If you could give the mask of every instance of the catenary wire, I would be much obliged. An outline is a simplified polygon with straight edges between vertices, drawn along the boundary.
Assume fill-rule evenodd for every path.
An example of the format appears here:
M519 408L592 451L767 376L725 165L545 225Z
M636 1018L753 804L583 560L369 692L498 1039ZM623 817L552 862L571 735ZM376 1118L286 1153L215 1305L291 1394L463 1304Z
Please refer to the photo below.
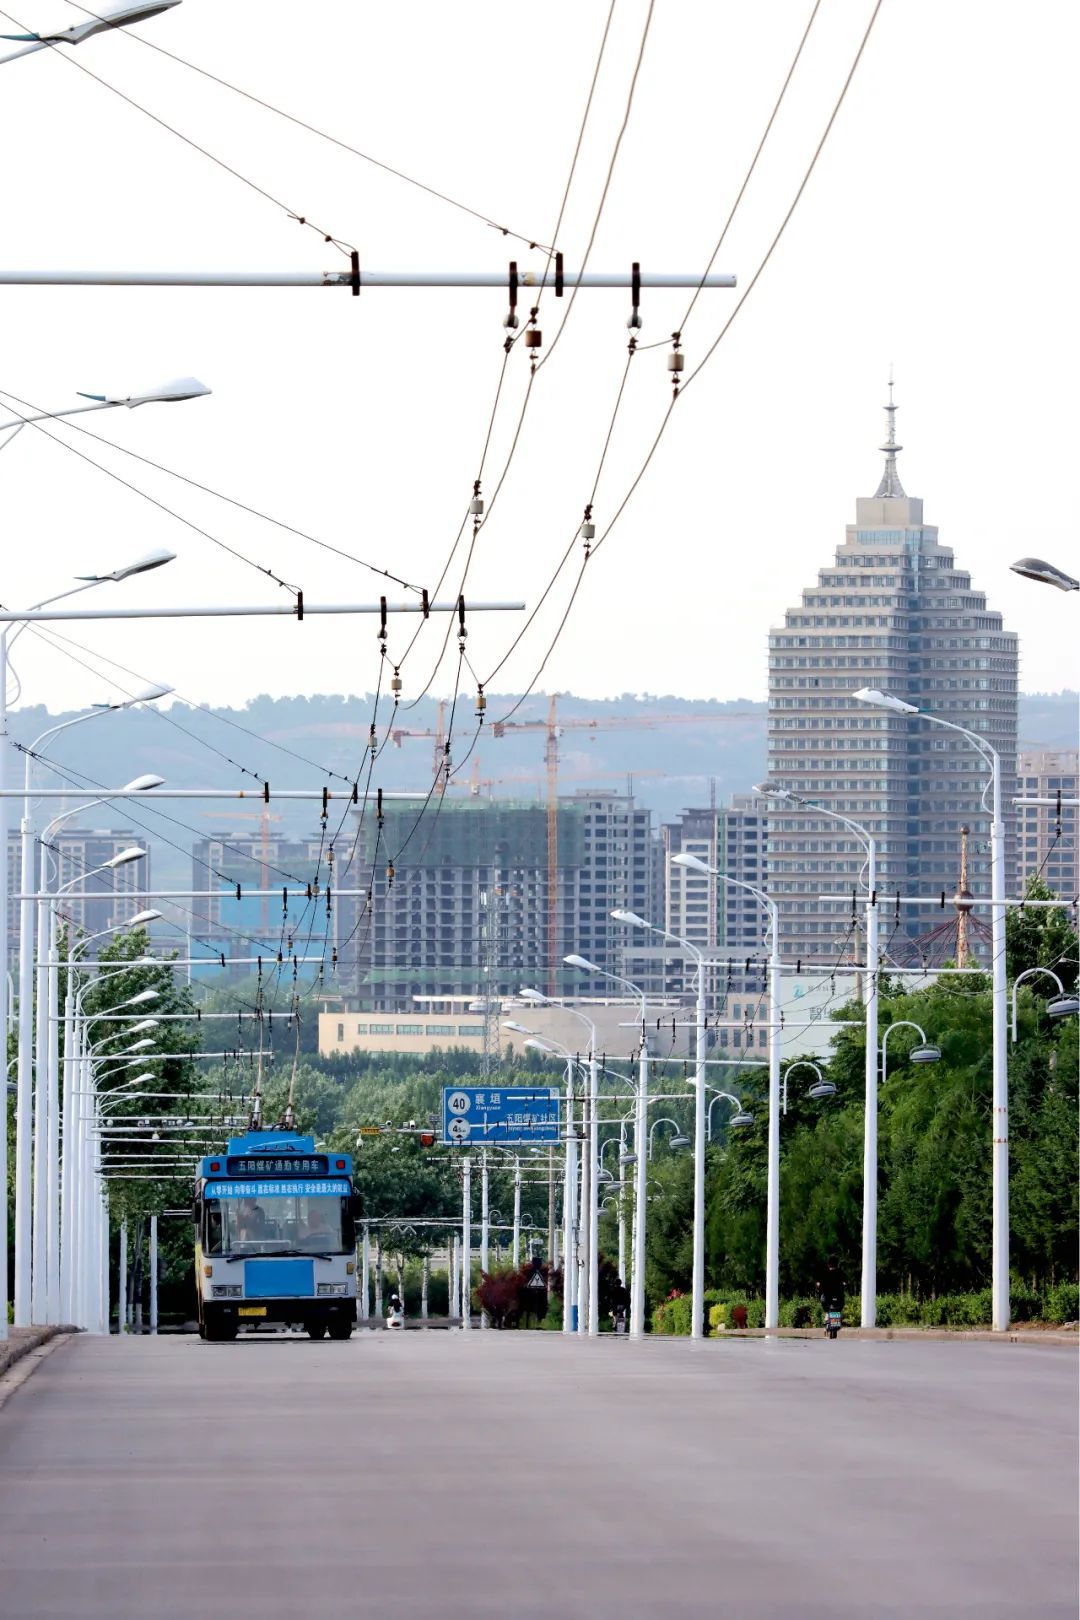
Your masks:
M417 594L422 593L420 587L331 543L317 537L159 462L95 433L84 425L62 416L54 416L53 420L107 448L122 454L309 543ZM13 400L22 408L36 411L42 408L7 390L0 389L0 396ZM15 431L21 431L22 423Z
M432 186L326 132L222 77L126 28L116 28L122 33L142 46L155 52L327 142L351 154L460 211L504 236L521 242L531 249L550 251L545 244L498 222L493 218ZM100 19L98 14L75 0L65 0L66 4L90 17Z
M290 219L315 232L327 243L332 245L348 257L354 249L354 245L337 237L289 206L273 194L158 115L81 62L66 54L62 46L55 42L45 40L51 53L97 83L172 135L281 211ZM0 16L27 32L26 25L1 8Z

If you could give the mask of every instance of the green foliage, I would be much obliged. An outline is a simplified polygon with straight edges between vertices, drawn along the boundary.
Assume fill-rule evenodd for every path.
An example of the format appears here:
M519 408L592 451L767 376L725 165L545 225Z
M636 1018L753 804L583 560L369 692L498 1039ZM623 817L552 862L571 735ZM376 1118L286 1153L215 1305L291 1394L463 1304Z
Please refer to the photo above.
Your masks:
M887 1082L879 1091L878 1285L901 1321L909 1307L898 1301L978 1294L989 1278L991 1233L991 998L984 978L945 979L911 995L888 985L880 1006L881 1028L906 1019L920 1024L943 1053L937 1064L912 1065L909 1052L920 1040L915 1030L899 1029L889 1043ZM1041 1013L1044 998L1027 998L1021 989L1019 1041L1010 1047L1011 1258L1014 1268L1013 1315L1019 1321L1037 1318L1047 1287L1077 1277L1077 1020L1049 1023ZM837 1034L827 1070L837 1096L815 1105L799 1092L781 1126L780 1288L786 1298L812 1297L829 1253L836 1254L849 1299L857 1289L861 1263L864 1037L861 1008L843 1009L851 1024ZM757 1297L764 1279L767 1115L764 1080L748 1071L738 1085L757 1122L710 1153L707 1168L706 1279L711 1286ZM1076 955L1076 938L1061 929L1059 913L1030 911L1017 948L1053 950L1056 959ZM663 1269L657 1260L648 1273L653 1298L689 1284L689 1264L676 1243Z
M1074 1283L1063 1283L1049 1289L1045 1297L1044 1314L1045 1320L1057 1323L1075 1323L1080 1317L1080 1287Z

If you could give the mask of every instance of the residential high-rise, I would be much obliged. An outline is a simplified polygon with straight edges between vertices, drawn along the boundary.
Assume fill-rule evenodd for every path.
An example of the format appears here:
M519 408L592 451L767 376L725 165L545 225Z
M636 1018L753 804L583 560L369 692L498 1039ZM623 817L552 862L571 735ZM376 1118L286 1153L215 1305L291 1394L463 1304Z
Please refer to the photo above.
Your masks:
M1072 898L1077 894L1078 874L1077 837L1078 825L1077 792L1080 779L1080 752L1076 750L1021 749L1018 770L1020 797L1054 800L1045 806L1023 805L1018 808L1018 879L1021 893L1030 879L1037 874L1058 896Z
M1006 825L1010 832L1015 788L1018 643L938 538L937 529L924 522L922 499L907 496L899 479L891 383L884 471L874 496L856 500L856 516L834 558L770 637L768 772L775 783L864 823L878 836L883 947L894 930L914 938L932 923L912 908L889 909L890 894L951 895L957 886L961 825L971 827L970 886L977 897L989 893L989 815L982 801L989 770L967 739L917 718L869 707L851 698L859 687L881 688L986 738L1001 754ZM851 957L855 941L851 906L823 906L817 897L857 890L865 857L843 827L808 810L778 805L769 809L768 849L769 889L780 902L784 956L817 961ZM1015 893L1015 840L1009 836L1005 892Z

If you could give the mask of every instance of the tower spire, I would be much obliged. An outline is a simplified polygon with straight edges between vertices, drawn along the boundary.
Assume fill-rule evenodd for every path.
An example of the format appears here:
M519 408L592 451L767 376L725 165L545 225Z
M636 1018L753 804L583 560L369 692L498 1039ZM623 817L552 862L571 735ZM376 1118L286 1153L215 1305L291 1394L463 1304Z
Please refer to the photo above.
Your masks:
M905 497L905 492L899 479L896 463L896 456L904 447L897 443L895 431L895 414L897 407L893 399L893 380L891 366L888 383L889 399L885 407L888 423L886 442L880 447L886 458L884 471L874 498Z

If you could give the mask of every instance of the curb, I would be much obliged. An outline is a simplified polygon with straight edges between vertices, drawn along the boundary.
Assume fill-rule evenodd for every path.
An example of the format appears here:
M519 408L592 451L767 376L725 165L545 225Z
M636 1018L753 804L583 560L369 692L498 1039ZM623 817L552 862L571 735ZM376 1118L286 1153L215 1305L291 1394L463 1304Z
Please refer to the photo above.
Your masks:
M0 1367L0 1411L15 1392L33 1373L39 1364L62 1343L75 1336L77 1330L71 1327L51 1326L38 1329L21 1330L19 1339L6 1341L0 1348L7 1353Z
M942 1342L968 1341L1033 1345L1074 1346L1078 1344L1077 1334L1064 1331L1008 1330L1004 1332L976 1329L909 1329L899 1328L842 1328L842 1338L865 1341ZM714 1340L760 1338L816 1339L824 1337L824 1329L761 1328L757 1329L728 1329L708 1336Z

